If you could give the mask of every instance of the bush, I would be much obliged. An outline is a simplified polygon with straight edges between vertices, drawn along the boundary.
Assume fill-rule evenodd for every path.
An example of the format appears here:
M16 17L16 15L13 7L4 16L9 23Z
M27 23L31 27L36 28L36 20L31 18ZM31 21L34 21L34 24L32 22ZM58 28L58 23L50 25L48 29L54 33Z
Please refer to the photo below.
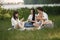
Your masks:
M44 12L46 12L50 15L60 15L60 6L48 7L45 6L45 7L42 8L46 11Z
M60 15L60 7L54 6L56 7L49 7L46 6L42 7L45 11L47 14L52 15ZM10 19L12 16L14 10L8 10L10 9L7 10L0 7L0 19L6 19L6 18ZM28 17L30 13L30 9L26 8L21 8L17 9L19 13L19 17L20 19L24 17L25 19L25 21Z
M22 9L18 9L19 14L20 14L19 18L23 18L24 16L25 20L28 18L28 17L30 13L30 10L26 8L20 8Z

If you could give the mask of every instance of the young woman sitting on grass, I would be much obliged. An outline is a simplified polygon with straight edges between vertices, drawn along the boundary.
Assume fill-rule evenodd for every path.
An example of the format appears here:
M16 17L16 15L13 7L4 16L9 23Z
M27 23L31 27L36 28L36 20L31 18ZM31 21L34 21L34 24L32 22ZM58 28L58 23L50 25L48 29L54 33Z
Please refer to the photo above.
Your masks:
M25 23L25 27L31 28L29 27L34 27L33 24L35 22L35 18L36 14L35 15L35 10L36 9L32 8L30 10L30 15L28 16L28 20L26 21L29 21Z
M24 30L25 29L24 26L24 21L23 23L24 18L23 17L20 21L18 16L18 14L19 16L18 11L14 11L13 15L11 19L12 27L15 29L20 29Z
M34 23L34 25L37 29L41 29L43 25L48 25L48 27L52 27L53 24L51 20L48 20L48 16L47 13L45 13L43 9L40 7L37 8L38 14L36 18L37 21Z

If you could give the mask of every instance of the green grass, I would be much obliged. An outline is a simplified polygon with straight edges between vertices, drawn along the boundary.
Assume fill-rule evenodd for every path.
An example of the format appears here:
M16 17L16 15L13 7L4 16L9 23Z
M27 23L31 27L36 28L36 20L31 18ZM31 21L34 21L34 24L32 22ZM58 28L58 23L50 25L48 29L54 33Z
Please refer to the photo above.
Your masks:
M11 27L11 23L10 20L0 20L0 40L60 40L60 16L50 16L49 18L53 20L55 24L54 27L55 28L50 29L52 28L44 28L40 30L30 31L24 31L16 30L12 30L8 31L7 29Z

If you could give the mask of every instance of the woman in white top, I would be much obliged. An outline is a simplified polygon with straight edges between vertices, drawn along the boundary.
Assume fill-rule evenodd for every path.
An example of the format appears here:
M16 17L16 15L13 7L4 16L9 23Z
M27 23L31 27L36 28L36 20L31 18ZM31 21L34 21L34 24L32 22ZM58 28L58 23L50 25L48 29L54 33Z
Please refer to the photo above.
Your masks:
M35 13L35 9L33 8L30 9L31 11L30 10L31 14L29 16L27 21L29 21L25 23L25 27L29 27L27 28L32 27L34 27L33 24L35 21L35 15L36 17Z
M37 18L36 16L38 22L35 22L34 25L35 27L36 25L37 29L41 29L41 26L47 24L53 24L51 23L53 22L48 20L48 16L41 7L39 7L37 8L38 14Z
M31 13L28 18L28 21L33 22L34 22L36 18L35 9L33 7L31 10Z
M21 22L25 19L22 18L20 21L18 17L18 12L16 11L14 11L13 16L11 19L12 27L15 28L22 28L23 30L24 26L24 22Z

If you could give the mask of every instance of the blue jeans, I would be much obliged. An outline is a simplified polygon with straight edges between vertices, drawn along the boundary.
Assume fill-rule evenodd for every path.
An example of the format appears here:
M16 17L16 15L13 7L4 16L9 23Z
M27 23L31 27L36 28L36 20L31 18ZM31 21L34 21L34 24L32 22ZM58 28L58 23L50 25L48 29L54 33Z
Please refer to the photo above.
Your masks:
M24 27L29 28L30 27L34 27L32 23L33 22L26 22L24 25Z

